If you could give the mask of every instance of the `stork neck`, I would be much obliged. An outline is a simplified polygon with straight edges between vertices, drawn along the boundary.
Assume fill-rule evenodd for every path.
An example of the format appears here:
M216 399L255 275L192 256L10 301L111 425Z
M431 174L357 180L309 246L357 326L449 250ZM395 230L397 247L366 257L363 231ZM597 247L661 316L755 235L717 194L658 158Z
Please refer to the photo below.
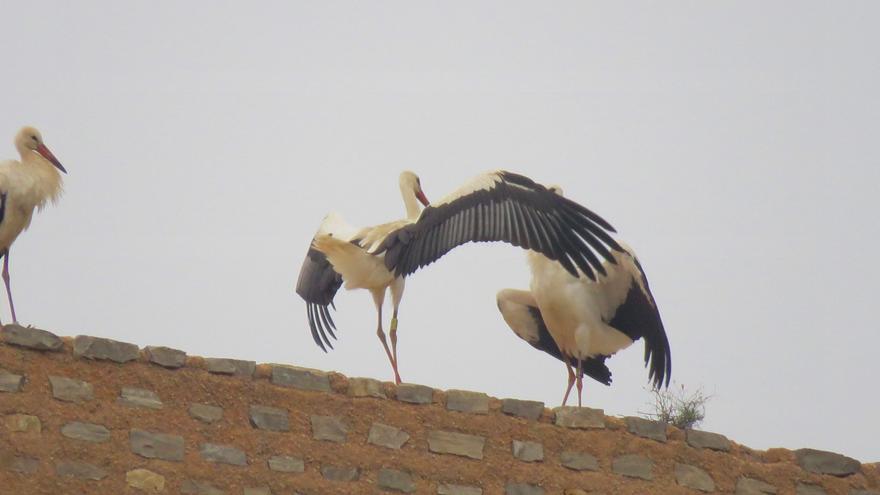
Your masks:
M406 219L414 221L419 218L421 212L421 208L417 198L416 197L414 192L410 189L404 190L402 188L401 192L406 210Z

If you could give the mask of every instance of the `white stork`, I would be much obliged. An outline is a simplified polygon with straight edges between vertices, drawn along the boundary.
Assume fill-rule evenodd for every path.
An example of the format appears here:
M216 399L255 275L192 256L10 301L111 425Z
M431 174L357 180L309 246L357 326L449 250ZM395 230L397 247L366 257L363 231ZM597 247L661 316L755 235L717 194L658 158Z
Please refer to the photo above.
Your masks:
M611 384L611 374L603 361L640 338L645 338L645 363L649 368L649 377L655 389L668 384L671 374L671 351L661 318L643 270L633 251L620 241L621 250L613 252L615 263L606 265L604 273L595 280L574 277L557 263L538 252L530 251L527 255L532 275L530 291L503 289L497 295L498 307L508 325L520 337L534 347L562 360L568 372L568 384L562 404L567 402L573 383L577 381L578 405L581 405L582 379L585 374L606 385Z
M396 349L397 314L404 287L404 277L433 262L455 247L471 242L500 241L540 252L574 277L584 274L594 280L594 271L605 274L605 267L595 252L611 263L616 262L608 249L621 249L608 233L615 231L608 223L586 208L553 192L524 176L504 171L493 171L477 176L446 197L418 212L417 197L426 203L418 178L412 172L404 172L400 177L401 192L407 207L407 219L357 231L342 223L336 215L328 216L315 236L300 273L296 291L305 300L313 339L323 349L330 344L327 334L334 338L335 325L329 313L335 294L344 281L347 288L366 288L372 292L379 316L378 335L394 368L395 379L399 384ZM382 328L381 309L385 291L390 286L394 305L390 333L393 349L388 348Z
M9 265L10 249L13 242L30 224L35 209L42 209L48 201L57 201L62 191L62 179L58 171L67 172L46 146L39 131L32 127L24 127L15 136L14 143L21 157L21 161L7 160L0 162L0 257L4 258L2 275L6 289L13 322L17 323L17 319L10 287Z

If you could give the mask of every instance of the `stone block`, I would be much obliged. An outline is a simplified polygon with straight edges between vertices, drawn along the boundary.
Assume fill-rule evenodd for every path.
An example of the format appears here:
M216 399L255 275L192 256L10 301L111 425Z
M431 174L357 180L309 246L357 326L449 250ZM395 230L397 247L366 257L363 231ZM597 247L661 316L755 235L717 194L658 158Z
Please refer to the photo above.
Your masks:
M146 469L134 469L126 473L126 482L128 486L147 493L159 493L164 491L165 485L165 477L159 474Z
M234 359L220 358L205 358L206 369L211 373L218 374L231 375L247 377L252 377L256 367L256 363L252 361Z
M839 454L832 452L810 449L800 449L795 451L795 455L798 463L804 470L814 473L821 474L827 474L841 477L850 475L859 471L861 467L861 463L855 459Z
M75 357L97 360L107 360L119 363L124 363L138 359L139 350L136 345L104 338L79 335L75 337L73 353Z
M373 423L368 434L368 443L392 449L399 449L409 440L410 435L398 428L380 423Z
M269 458L268 463L270 470L274 471L290 473L303 473L305 467L303 459L295 457L277 455Z
M536 462L543 461L543 445L537 442L513 440L512 443L512 452L515 458L525 462Z
M689 429L686 432L686 439L688 444L696 448L705 448L713 450L728 452L731 447L730 441L723 435L715 433Z
M231 446L208 443L203 443L200 448L200 454L202 458L209 462L234 465L239 466L245 466L248 464L246 454L241 450Z
M438 487L437 495L482 495L482 489L478 487L445 483L440 483Z
M409 403L418 404L430 404L433 400L433 389L429 387L422 385L404 383L399 385L398 384L396 395L397 400Z
M505 495L544 495L545 492L543 488L535 485L522 483L508 483L505 487Z
M287 410L267 406L251 405L249 413L250 424L254 427L260 429L280 432L289 431L289 416Z
M123 387L117 403L131 407L139 407L159 410L164 407L158 395L154 392L149 390L132 387Z
M209 483L192 480L184 480L181 484L180 493L187 495L226 495L226 491L218 488Z
M281 386L312 391L329 392L331 391L328 373L319 370L283 365L271 365L271 383Z
M502 412L506 414L525 418L533 420L537 420L542 414L545 406L543 402L512 399L502 399Z
M339 416L328 416L312 415L310 419L313 432L313 439L342 443L347 440L348 427Z
M667 424L663 422L650 420L638 417L630 417L624 418L629 432L638 436L655 440L661 442L667 442L667 437L666 432L667 428Z
M347 395L354 397L370 397L383 399L387 398L381 382L377 380L369 378L349 378L348 385Z
M322 475L325 479L333 481L355 481L359 479L359 469L354 467L333 466L327 465L323 465L320 469Z
M563 406L552 409L555 415L555 425L564 427L582 429L605 428L604 417L604 411L600 409L594 409L583 407Z
M111 431L102 425L80 422L71 422L64 425L61 430L62 435L68 438L90 442L101 443L109 441L111 437Z
M407 472L393 469L380 469L378 475L378 486L384 490L405 493L412 493L416 491L415 483L411 474Z
M207 423L212 423L221 419L223 415L223 410L221 407L210 405L197 403L190 406L189 411L190 416L200 421Z
M447 403L446 405L448 410L468 413L481 414L487 414L489 399L487 394L476 392L460 390L449 390L446 395Z
M98 481L104 479L108 474L106 470L92 464L75 461L60 461L56 466L56 475L64 477L72 477L80 479Z
M827 495L827 493L820 485L802 483L798 483L796 487L796 495Z
M149 362L150 362L166 368L173 369L180 368L185 365L187 354L183 351L162 346L148 346L144 349Z
M243 491L243 495L273 495L269 487L245 487Z
M435 453L456 455L481 460L483 457L483 450L485 443L485 437L446 431L430 430L427 438L430 451Z
M93 388L91 384L80 380L56 376L49 376L53 397L56 399L69 402L81 402L88 401L93 399Z
M740 477L737 481L735 491L735 495L772 495L777 493L776 487L762 481L745 477Z
M31 349L45 351L60 351L63 347L63 341L56 335L47 331L30 327L23 327L17 324L9 324L0 329L0 340L6 343Z
M714 481L708 473L704 470L695 466L680 463L676 463L674 470L674 474L678 484L685 487L705 492L715 492L715 487Z
M20 456L16 456L6 452L0 452L0 469L7 471L23 474L35 474L39 469L40 461L37 459Z
M598 459L592 455L584 452L564 451L560 455L560 461L564 467L577 471L599 471Z
M653 479L653 461L646 457L639 455L630 454L617 457L612 460L612 471L618 474L629 477L643 479L649 481Z
M18 413L8 415L3 418L3 424L8 431L14 433L22 433L34 436L40 436L42 429L42 424L40 420L37 416L25 414L16 414Z
M6 392L11 393L20 392L24 386L25 380L24 376L11 373L0 368L0 392Z
M132 429L129 436L131 448L134 453L146 458L152 458L173 461L182 461L184 457L184 440L182 436L159 433L154 433L143 430L136 429Z

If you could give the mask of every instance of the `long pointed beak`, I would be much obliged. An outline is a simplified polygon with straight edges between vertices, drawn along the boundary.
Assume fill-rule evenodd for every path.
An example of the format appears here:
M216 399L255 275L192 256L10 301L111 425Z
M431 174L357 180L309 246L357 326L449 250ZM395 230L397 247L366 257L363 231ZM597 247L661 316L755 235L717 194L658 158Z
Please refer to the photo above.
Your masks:
M67 172L66 170L52 153L44 144L40 144L36 150L42 157L49 161L61 171L66 174Z
M416 192L416 196L419 201L426 207L430 205L430 203L424 194L423 191L420 190Z

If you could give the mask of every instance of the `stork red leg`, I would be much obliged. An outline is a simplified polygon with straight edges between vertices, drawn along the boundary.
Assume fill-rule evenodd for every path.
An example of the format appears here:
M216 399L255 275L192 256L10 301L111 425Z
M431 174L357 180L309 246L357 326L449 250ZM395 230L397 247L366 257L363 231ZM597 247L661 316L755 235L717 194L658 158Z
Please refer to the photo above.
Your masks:
M401 382L395 361L387 342L385 333L382 327L382 307L384 300L384 288L381 292L375 291L373 293L374 301L376 305L378 317L378 323L377 334L382 344L394 372L396 384L400 384Z
M9 250L5 249L0 256L4 256L4 261L2 275L7 293L13 323L17 323L17 319L12 296L11 294L10 279L8 266L9 262Z
M563 356L564 361L568 375L568 382L567 386L562 405L565 406L571 390L575 381L575 374L570 366L567 361L565 361L566 357Z
M578 395L578 407L582 407L582 394L583 382L582 384L583 378L583 361L578 359L577 374L576 380Z
M393 310L393 314L390 326L390 336L393 358L392 365L395 371L395 376L398 385L401 381L399 375L398 365L397 342L397 327L398 323L397 314L397 309Z

